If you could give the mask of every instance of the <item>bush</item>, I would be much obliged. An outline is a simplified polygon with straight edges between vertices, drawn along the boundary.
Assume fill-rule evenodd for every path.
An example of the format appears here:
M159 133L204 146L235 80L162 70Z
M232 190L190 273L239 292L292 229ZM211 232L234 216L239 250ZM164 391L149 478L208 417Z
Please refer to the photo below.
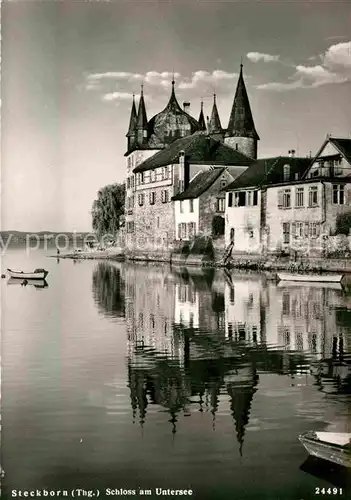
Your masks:
M339 214L336 219L336 234L341 234L348 235L350 231L351 227L351 212L347 212L343 214Z
M191 248L191 254L200 255L204 255L210 258L214 258L214 251L211 239L207 237L203 236L197 236L199 237L195 237L195 239Z

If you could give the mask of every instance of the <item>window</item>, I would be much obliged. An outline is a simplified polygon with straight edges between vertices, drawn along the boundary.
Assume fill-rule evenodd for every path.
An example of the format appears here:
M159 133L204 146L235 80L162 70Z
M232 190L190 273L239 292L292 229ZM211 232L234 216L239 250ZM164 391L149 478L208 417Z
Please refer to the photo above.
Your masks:
M296 238L303 238L304 234L304 223L302 222L296 222L295 225L295 234Z
M343 205L345 204L344 189L344 185L333 185L333 204Z
M309 224L309 237L312 238L317 238L319 234L319 227L320 227L318 223L314 222L313 222Z
M248 206L252 206L252 191L248 191L246 195L246 205Z
M131 179L131 188L134 188L134 176L132 176Z
M297 188L296 191L295 206L298 207L303 207L304 205L304 189L303 187L301 188Z
M127 232L129 233L133 233L134 231L134 222L132 221L128 222L127 223Z
M187 233L187 224L185 223L182 223L178 224L178 238L181 239L186 239Z
M289 180L290 178L290 165L287 164L283 166L283 179L285 182Z
M183 192L184 190L184 180L180 180L178 181L179 183L179 192Z
M254 191L253 194L253 205L256 206L258 205L258 191Z
M144 176L144 172L143 172L141 173L140 174L140 183L143 184L145 180Z
M149 195L149 201L150 205L154 205L155 204L156 194L155 192L150 192Z
M131 157L128 157L127 164L128 162L128 168L132 167L131 166Z
M291 189L286 189L282 190L279 190L278 193L278 207L283 208L290 208L291 206Z
M246 204L246 192L244 191L240 192L238 192L234 193L234 206L238 207L245 206Z
M282 224L283 228L283 243L285 244L289 244L290 242L290 223L284 223Z
M189 210L191 213L194 212L194 201L195 200L191 199L189 201Z
M311 186L309 189L309 207L317 206L318 204L318 187L316 186Z
M169 200L169 194L167 190L163 190L161 193L161 199L162 203L167 203Z
M139 206L143 206L144 204L144 194L139 194L138 197L138 202Z
M151 170L150 174L151 180L150 178L151 182L155 182L156 180L156 172L155 170Z
M183 205L183 201L180 201L180 213L183 213L183 209L184 209Z
M189 223L188 224L188 233L189 239L190 239L195 236L196 232L196 224L193 222Z
M225 199L221 198L218 198L217 201L217 212L224 212L225 210Z
M127 180L127 189L130 189L130 177L128 177Z
M231 193L228 193L228 207L232 207L233 205L233 193L229 192Z
M221 189L223 189L227 184L227 182L225 178L222 178L220 184Z

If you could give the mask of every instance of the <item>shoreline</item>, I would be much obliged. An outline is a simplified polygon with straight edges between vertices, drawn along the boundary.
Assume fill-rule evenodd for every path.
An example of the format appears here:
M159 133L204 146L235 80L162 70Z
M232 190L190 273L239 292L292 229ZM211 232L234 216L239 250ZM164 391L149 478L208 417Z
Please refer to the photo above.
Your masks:
M264 259L260 256L240 256L230 259L225 265L223 262L214 260L206 260L201 256L193 256L185 258L176 253L171 255L167 254L155 256L148 255L129 255L124 253L120 250L106 250L100 251L70 252L66 254L54 255L49 255L50 258L78 260L102 260L140 262L162 262L184 267L191 267L236 269L274 272L283 270L291 272L303 272L307 273L312 272L318 273L327 272L351 273L351 259L304 258L296 262L287 258L281 258L277 257Z

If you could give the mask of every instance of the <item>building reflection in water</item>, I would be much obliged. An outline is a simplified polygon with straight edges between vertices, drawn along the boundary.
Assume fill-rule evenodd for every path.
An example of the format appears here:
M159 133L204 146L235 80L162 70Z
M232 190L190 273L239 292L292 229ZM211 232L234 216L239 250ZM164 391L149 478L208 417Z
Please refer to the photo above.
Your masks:
M106 316L115 317L124 317L125 313L125 284L122 278L120 268L112 264L103 262L99 262L93 271L92 282L93 297L100 313Z
M212 423L214 430L219 410L231 413L241 454L243 449L245 430L249 423L251 405L259 385L259 373L267 372L291 375L291 386L295 377L313 374L315 382L321 390L350 393L350 327L351 301L342 290L317 286L278 286L261 276L209 270L171 269L166 266L124 265L119 269L99 264L94 274L94 297L102 312L121 314L123 310L120 299L124 296L128 344L128 376L133 419L143 426L147 418L147 411L155 404L168 412L173 434L176 433L179 416L205 411L212 412Z

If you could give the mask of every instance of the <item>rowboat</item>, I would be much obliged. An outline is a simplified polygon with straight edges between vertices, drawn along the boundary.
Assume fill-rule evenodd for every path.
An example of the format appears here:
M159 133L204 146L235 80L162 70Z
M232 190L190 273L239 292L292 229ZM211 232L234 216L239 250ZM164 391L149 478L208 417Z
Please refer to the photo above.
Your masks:
M325 288L335 290L343 290L343 285L339 282L322 282L300 281L287 281L283 280L285 281L280 281L277 283L277 287L280 288L294 288L299 287L320 288Z
M281 273L277 273L278 279L281 281L307 282L332 283L339 283L343 280L343 275L341 274L297 274Z
M44 279L32 279L28 281L27 279L23 279L13 278L12 277L8 279L7 284L8 285L31 285L35 287L36 288L44 288L48 287L48 282Z
M351 435L350 433L316 432L310 431L299 436L299 439L309 454L332 463L346 467L351 468Z
M25 279L29 280L30 279L45 279L49 272L44 269L36 269L35 271L31 272L16 271L9 269L7 269L8 272L11 278L20 279L24 280Z

